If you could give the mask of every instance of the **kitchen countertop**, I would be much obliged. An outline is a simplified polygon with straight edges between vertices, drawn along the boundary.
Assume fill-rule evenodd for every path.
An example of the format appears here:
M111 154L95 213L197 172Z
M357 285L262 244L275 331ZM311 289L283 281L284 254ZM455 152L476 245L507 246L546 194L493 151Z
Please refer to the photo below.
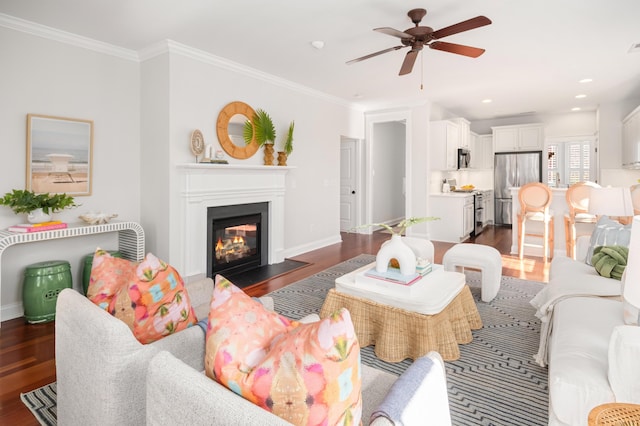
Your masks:
M472 196L474 192L451 192L447 193L439 192L433 192L429 194L431 195L429 196L447 197L463 197ZM475 189L474 191L480 192L493 191L493 189Z

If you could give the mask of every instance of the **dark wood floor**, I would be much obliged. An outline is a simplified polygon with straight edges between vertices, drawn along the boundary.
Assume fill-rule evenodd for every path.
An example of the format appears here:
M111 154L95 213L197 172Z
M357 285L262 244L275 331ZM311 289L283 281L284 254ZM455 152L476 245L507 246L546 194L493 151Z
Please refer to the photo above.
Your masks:
M0 425L34 425L38 424L19 399L20 392L26 392L55 381L54 336L54 324L25 324L22 318L2 322L0 329ZM308 266L244 289L251 296L260 296L312 275L338 263L363 253L376 254L381 244L390 238L389 234L378 232L371 235L348 233L341 234L344 242L297 256L292 259L308 262ZM541 258L526 258L522 261L509 254L511 246L511 229L502 227L490 227L477 237L468 242L493 246L501 252L503 260L503 275L544 282L548 282L548 265L543 262ZM441 263L444 252L454 244L448 243L434 242L436 250L435 263Z

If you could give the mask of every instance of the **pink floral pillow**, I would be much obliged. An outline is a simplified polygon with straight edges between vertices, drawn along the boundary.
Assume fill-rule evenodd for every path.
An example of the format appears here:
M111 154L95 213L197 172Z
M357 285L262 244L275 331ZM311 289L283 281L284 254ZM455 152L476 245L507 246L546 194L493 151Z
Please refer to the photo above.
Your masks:
M206 342L205 368L206 374L248 400L296 425L351 425L360 423L362 407L359 346L348 310L344 309L321 321L308 324L301 324L267 310L223 277L217 276L210 311Z
M197 320L182 279L175 269L150 253L139 263L133 263L123 259L113 258L108 252L98 249L94 257L87 297L100 307L126 323L131 329L134 335L141 343L146 344L196 324Z

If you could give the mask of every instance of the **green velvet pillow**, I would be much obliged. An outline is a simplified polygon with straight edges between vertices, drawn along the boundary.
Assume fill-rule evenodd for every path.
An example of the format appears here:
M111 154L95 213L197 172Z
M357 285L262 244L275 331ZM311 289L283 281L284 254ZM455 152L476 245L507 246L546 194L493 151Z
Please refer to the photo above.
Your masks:
M627 247L614 245L612 246L599 246L594 249L591 261L598 274L605 277L621 280L625 268L627 264L628 254L629 251Z

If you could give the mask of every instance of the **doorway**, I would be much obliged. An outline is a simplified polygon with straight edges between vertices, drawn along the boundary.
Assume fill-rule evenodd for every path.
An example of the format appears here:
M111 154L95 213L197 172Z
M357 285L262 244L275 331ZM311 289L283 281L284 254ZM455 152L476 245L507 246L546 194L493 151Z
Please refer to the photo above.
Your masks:
M350 232L359 224L358 215L361 203L360 178L360 174L361 154L359 153L360 143L357 139L341 137L340 156L340 232Z
M366 163L365 180L366 193L364 223L384 223L390 225L394 225L411 214L411 207L412 181L406 177L411 175L411 111L405 110L392 112L369 114L365 116Z

